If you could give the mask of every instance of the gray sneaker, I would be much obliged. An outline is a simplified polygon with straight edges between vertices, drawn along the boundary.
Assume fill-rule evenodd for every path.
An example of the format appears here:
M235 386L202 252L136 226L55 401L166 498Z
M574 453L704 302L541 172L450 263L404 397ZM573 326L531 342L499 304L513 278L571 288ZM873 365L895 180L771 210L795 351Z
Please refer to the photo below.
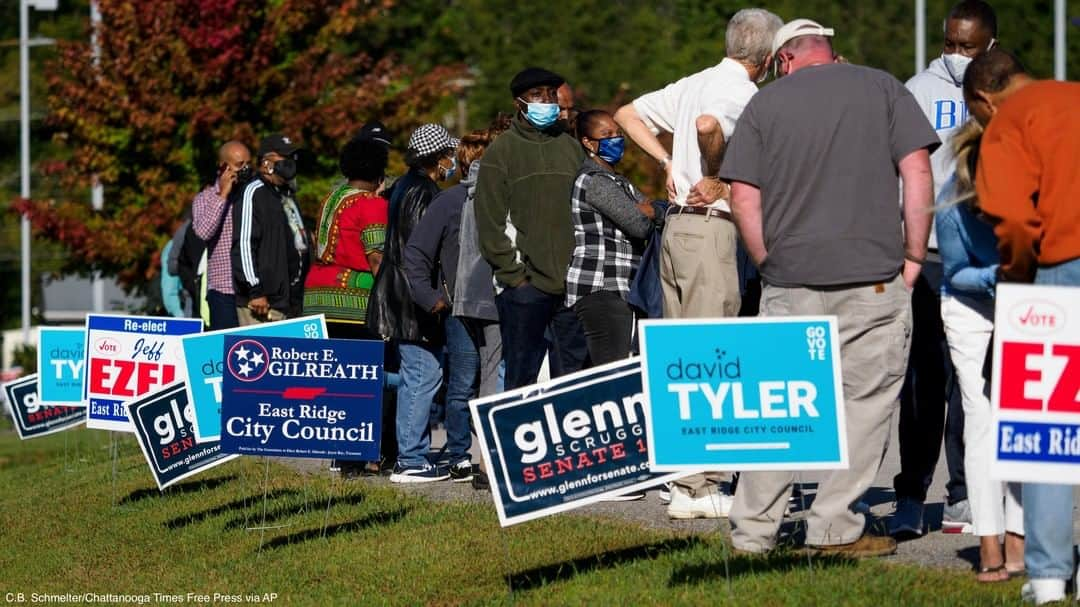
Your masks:
M959 534L969 534L973 533L972 517L969 500L963 500L951 505L946 504L943 511L942 530L943 533Z
M897 539L914 539L922 536L924 532L924 526L923 519L924 503L908 498L901 498L897 503L896 510L888 522L888 534Z

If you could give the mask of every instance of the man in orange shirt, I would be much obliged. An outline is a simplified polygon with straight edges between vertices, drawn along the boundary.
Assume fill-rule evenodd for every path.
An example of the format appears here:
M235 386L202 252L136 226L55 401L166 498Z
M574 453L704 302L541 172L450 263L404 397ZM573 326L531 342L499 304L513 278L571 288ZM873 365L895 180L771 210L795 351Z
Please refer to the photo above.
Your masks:
M976 176L976 186L980 208L995 224L1001 261L1000 271L1004 279L1038 284L1080 286L1080 83L1037 81L1027 74L1017 59L1005 51L993 49L975 59L966 72L963 85L966 102L972 116L987 128L982 140ZM1026 567L1030 580L1023 588L1024 597L1038 604L1064 599L1066 582L1073 574L1073 486L1027 483L1023 487Z

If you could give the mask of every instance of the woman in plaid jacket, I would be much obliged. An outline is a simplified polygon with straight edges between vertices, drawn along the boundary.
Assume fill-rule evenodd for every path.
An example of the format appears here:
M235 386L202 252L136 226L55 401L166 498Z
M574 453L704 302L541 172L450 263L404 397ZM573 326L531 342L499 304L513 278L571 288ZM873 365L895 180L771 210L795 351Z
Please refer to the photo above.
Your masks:
M590 110L579 115L575 123L575 136L587 153L574 184L571 209L575 244L566 280L566 304L574 309L583 326L592 363L601 364L625 358L630 354L636 313L627 301L631 282L638 268L647 237L663 218L663 213L627 180L613 169L623 154L623 137L612 116L604 110Z

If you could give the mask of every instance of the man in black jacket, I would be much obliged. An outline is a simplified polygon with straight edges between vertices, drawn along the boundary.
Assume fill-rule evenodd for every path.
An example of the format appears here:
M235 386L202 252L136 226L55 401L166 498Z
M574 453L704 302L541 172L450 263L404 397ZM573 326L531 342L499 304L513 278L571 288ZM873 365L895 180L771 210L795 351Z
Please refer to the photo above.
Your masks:
M444 480L449 477L449 470L431 464L427 458L430 445L430 413L432 402L442 383L441 356L445 339L440 314L448 308L442 299L429 309L415 302L404 269L404 251L411 236L439 189L436 182L448 179L455 171L454 151L459 143L440 125L426 124L417 128L411 136L406 153L406 162L411 170L394 184L390 197L388 226L383 260L371 292L368 314L369 326L384 338L394 340L398 346L401 364L396 417L398 456L390 481L396 483L417 483Z
M247 185L240 200L233 208L234 225L231 254L239 321L242 326L298 316L302 305L304 279L309 265L308 241L299 210L294 199L297 149L289 138L279 133L263 138L259 150L258 178Z

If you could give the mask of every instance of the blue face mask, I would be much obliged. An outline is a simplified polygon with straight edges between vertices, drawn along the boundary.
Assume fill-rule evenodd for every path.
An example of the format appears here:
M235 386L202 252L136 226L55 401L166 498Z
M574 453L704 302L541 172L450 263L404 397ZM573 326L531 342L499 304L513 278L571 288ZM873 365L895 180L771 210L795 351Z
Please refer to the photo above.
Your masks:
M452 163L450 167L445 169L440 166L444 174L444 180L449 180L456 174L457 166L457 160L456 155L451 158Z
M540 103L526 102L524 99L518 98L521 102L526 104L527 108L525 116L529 122L539 129L543 130L551 126L558 118L560 109L557 103Z
M624 137L620 136L598 139L599 144L597 155L602 159L612 165L617 164L623 156L624 152Z

